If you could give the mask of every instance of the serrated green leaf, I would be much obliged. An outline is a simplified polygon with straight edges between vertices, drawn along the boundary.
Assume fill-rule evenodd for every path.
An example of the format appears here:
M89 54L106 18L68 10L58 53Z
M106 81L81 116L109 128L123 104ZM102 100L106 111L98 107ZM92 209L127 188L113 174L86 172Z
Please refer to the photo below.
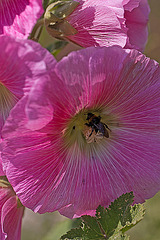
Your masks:
M123 234L119 232L118 234L115 234L108 239L109 240L129 240L129 236L128 236L125 234Z
M100 228L99 224L96 218L94 217L92 217L88 215L85 215L81 217L84 223L83 229L84 231L85 236L88 237L93 238L94 236L94 239L101 239L99 238L103 237L103 233Z
M117 199L111 203L109 207L105 209L104 207L100 206L97 208L95 217L90 217L92 216L86 215L81 217L83 225L79 228L70 231L60 239L67 239L88 240L106 240L104 239L113 240L127 240L130 238L123 233L128 230L139 222L143 218L144 214L144 207L140 204L136 204L132 206L134 195L133 197L133 192L124 194Z
M72 229L66 233L66 234L61 237L62 240L69 239L67 240L74 239L78 240L83 239L81 240L85 239L83 238L84 234L84 232L82 228L74 228L76 229Z
M136 204L133 206L131 206L131 210L130 210L132 221L127 223L127 224L122 230L123 232L127 231L134 226L143 219L145 212L144 205L142 204Z
M131 208L130 204L131 205L132 204L134 196L133 197L133 192L129 193L124 194L117 199L113 202L112 202L110 206L106 209L100 206L98 207L96 211L96 215L97 219L104 231L107 236L112 236L115 230L118 231L122 229L126 224L128 222L132 222L130 210Z
M136 224L138 222L142 220L145 213L144 205L142 204L136 204L133 206L131 206L131 212L132 220L132 224Z

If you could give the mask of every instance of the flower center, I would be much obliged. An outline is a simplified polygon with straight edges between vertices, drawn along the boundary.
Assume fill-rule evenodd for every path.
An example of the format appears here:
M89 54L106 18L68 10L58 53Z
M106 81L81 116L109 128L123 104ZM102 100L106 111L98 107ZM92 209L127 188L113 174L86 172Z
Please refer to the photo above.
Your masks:
M10 109L14 106L17 101L17 98L0 82L0 115L1 115L3 120L5 121L5 120L9 113Z
M67 127L64 131L64 135L68 143L72 145L73 143L77 142L80 147L85 148L86 145L91 143L95 144L100 143L105 139L109 138L110 136L111 131L109 127L106 122L107 120L107 116L105 116L101 111L93 110L95 109L86 110L88 109L83 109L71 119L70 120Z

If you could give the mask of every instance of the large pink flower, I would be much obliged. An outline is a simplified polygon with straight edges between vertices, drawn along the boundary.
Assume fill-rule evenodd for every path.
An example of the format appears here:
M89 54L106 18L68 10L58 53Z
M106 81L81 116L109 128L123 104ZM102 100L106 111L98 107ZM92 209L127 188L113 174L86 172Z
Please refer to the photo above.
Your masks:
M3 172L0 172L0 239L3 240L7 239L8 240L20 240L21 238L21 227L22 219L24 212L24 208L17 197L16 197L15 193L12 188L12 187L5 176ZM0 161L0 168L2 168L2 165Z
M7 120L2 133L4 140L2 156L5 172L22 204L41 213L58 210L63 214L69 217L75 217L86 213L90 213L100 204L105 206L123 193L133 191L135 196L135 202L142 202L146 199L152 197L160 188L160 82L160 66L154 61L149 59L136 50L126 50L115 46L106 48L97 48L93 47L72 53L57 63L52 74L47 74L37 80L29 95L25 96L19 101ZM89 118L93 114L101 122L93 124L96 119L91 122Z
M15 37L22 38L27 38L31 32L33 27L43 12L42 4L42 0L0 0L0 34L11 35Z
M76 34L65 36L70 40L78 44L83 47L96 46L106 46L119 45L123 47L133 48L143 51L148 37L147 27L149 11L149 6L146 0L95 0L76 0L81 4L65 19L77 30Z
M48 51L44 49L38 44L32 41L28 40L16 40L10 37L6 36L0 36L0 51L1 55L0 62L0 137L1 135L1 130L8 115L11 109L23 95L29 92L30 88L33 84L38 75L42 75L45 71L49 69L50 62L55 62L52 56Z

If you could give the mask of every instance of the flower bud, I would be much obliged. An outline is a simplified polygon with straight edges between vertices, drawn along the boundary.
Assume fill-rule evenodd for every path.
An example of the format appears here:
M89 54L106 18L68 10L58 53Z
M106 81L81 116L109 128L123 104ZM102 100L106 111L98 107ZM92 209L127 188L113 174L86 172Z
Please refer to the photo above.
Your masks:
M79 4L78 2L72 1L58 1L58 2L50 4L47 8L44 17L44 21L46 29L51 36L62 40L63 38L64 40L65 36L73 35L77 33L77 31L66 19L75 9Z

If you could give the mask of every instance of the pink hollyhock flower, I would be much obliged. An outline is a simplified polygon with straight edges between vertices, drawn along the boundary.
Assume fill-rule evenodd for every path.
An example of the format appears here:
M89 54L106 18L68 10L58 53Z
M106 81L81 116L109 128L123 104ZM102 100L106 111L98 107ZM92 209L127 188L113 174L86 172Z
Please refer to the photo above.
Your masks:
M1 135L1 130L8 115L11 109L24 94L28 93L35 80L38 75L42 75L49 67L50 62L55 62L52 55L48 51L44 49L38 44L32 41L28 40L16 40L7 36L0 36L0 51L1 55L0 62L0 137Z
M4 177L4 173L0 172L0 225L0 239L3 240L7 239L8 240L20 240L21 238L21 227L22 219L24 212L24 207L16 196L14 191L12 187L5 176ZM2 165L0 162L0 167L2 170Z
M160 188L160 90L160 68L157 62L151 60L136 50L125 50L120 47L113 46L106 48L97 48L93 47L72 53L56 64L52 74L47 73L36 81L29 95L22 98L11 112L3 129L2 135L4 139L2 158L6 175L23 205L41 213L58 210L70 218L93 212L100 205L106 206L116 198L124 193L133 191L135 196L135 203L142 202L146 199L152 197Z
M42 0L0 0L0 34L11 35L15 37L22 38L27 38L31 32L33 27L42 14L43 13Z
M1 55L0 62L0 143L1 141L1 131L4 124L8 116L10 111L15 105L23 95L27 94L34 83L36 78L40 75L43 75L45 71L50 69L50 62L53 67L55 61L53 57L48 51L44 49L38 44L32 41L28 40L16 40L8 36L0 36L0 51ZM1 160L1 144L0 146L0 162ZM2 171L0 167L0 175Z
M80 4L70 15L65 18L71 25L75 30L72 35L71 35L69 31L67 36L66 24L61 27L61 23L55 24L53 29L53 23L49 31L50 33L55 30L60 29L63 38L63 30L65 27L64 36L67 38L83 47L98 46L106 46L119 45L122 47L134 48L139 50L143 50L147 40L148 35L147 32L147 27L149 11L149 6L146 0L115 0L117 1L109 0L77 0Z

